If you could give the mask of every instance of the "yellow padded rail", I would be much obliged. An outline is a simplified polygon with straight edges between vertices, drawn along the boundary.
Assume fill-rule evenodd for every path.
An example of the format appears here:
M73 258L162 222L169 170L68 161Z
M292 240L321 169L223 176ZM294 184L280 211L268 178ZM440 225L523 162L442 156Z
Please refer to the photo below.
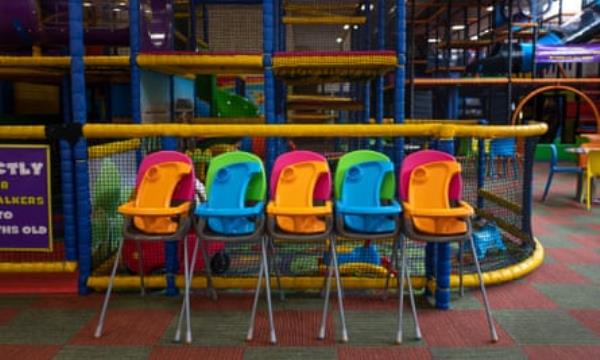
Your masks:
M224 74L237 74L262 73L263 69L263 59L261 54L251 55L212 55L208 54L192 55L164 55L142 54L137 56L137 63L142 67L164 72L178 74L197 74L212 73L216 72Z
M71 58L68 56L0 56L0 67L52 67L67 68L70 66Z
M84 56L84 64L87 66L92 66L113 67L129 67L129 56Z
M22 126L14 126L0 126L0 139L46 139L45 130L45 126L40 125Z
M547 125L543 123L535 123L527 125L506 126L502 125L463 125L436 123L427 123L423 124L305 124L257 125L196 125L174 124L86 124L83 128L84 136L88 138L130 138L156 136L196 137L242 137L246 136L301 137L337 137L341 136L354 137L427 136L442 138L451 138L455 136L465 136L490 138L511 137L524 137L541 135L547 131Z
M25 273L44 273L67 272L73 272L77 270L77 262L73 261L64 261L62 262L0 262L0 273L14 272Z

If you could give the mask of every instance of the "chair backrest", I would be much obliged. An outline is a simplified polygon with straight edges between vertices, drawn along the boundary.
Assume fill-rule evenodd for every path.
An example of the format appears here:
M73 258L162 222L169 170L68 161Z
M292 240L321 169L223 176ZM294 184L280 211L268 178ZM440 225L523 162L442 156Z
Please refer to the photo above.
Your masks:
M492 157L497 156L514 156L516 151L516 142L515 138L499 138L491 140L490 149L490 153Z
M236 209L242 209L246 207L246 202L250 188L250 184L254 183L255 186L266 186L257 183L257 179L264 179L264 169L260 161L233 163L225 166L221 166L214 176L211 183L211 188L207 191L208 205L209 209L224 209L231 210L234 214ZM208 225L212 231L226 235L235 235L251 233L255 230L255 224L244 216L218 217L208 217Z
M178 152L162 151L148 155L141 163L136 179L136 188L135 207L140 208L169 208L173 201L191 201L193 197L193 184L194 176L193 165L190 158ZM138 229L147 233L162 234L175 232L179 225L169 217L145 216L134 216L134 224Z
M399 189L400 198L404 201L408 199L408 191L411 173L416 167L430 162L441 161L456 161L456 159L450 154L435 150L423 150L411 154L406 157L403 162L400 170ZM460 200L462 196L462 179L458 173L451 180L449 190L449 194L450 200Z
M277 187L281 172L284 168L292 164L300 162L310 161L327 162L326 158L320 154L310 151L298 150L300 151L293 151L282 154L276 160L271 171L270 184L270 194L271 198L274 198L277 191ZM326 174L322 174L318 179L314 191L314 199L321 200L328 200L331 196L331 173L327 172Z
M586 171L590 174L590 176L596 177L600 176L600 149L596 150L592 150L586 155L588 155L587 160L587 167Z
M232 164L248 162L259 164L262 171L252 176L247 188L245 200L252 201L263 201L266 193L266 175L261 159L257 156L251 153L240 151L233 151L224 153L213 158L210 163L206 178L206 189L207 193L210 193L215 177L221 168L228 166Z
M136 189L138 188L143 177L148 168L156 164L167 162L179 161L188 164L193 167L193 162L187 155L174 151L159 151L147 155L142 161L139 167L136 179ZM195 173L191 173L181 179L173 193L173 200L187 201L194 198L194 189Z
M393 178L394 170L393 164L389 161L370 161L358 163L350 167L345 171L341 185L340 196L336 198L340 205L365 209L365 214L344 215L344 225L354 231L366 233L380 233L393 231L396 227L395 221L384 215L371 215L367 214L369 208L374 209L382 207L382 200L387 200L382 195L385 181L394 182ZM338 173L336 173L336 181L337 183ZM394 186L391 187L393 192Z
M334 193L337 200L341 199L342 191L342 184L344 180L344 177L348 169L361 163L370 162L377 162L377 161L389 163L393 166L389 158L385 155L381 153L369 150L357 150L343 155L339 160L336 168L334 180ZM395 178L393 170L391 172L383 173L384 177L381 179L380 194L381 199L390 200L394 198Z
M413 209L431 209L442 210L451 208L449 193L450 185L453 178L460 175L461 168L459 163L455 161L435 161L416 166L410 175L407 201ZM436 217L419 217L412 218L413 224L418 231L429 234L441 235L463 233L466 231L465 223L454 218Z
M315 191L321 178L331 178L329 167L327 161L303 161L290 164L282 168L277 179L276 191L274 193L274 203L276 207L291 208L301 209L306 207L307 211L314 207ZM277 216L277 225L283 230L292 233L312 233L324 231L325 227L325 223L314 215L298 215L296 216Z

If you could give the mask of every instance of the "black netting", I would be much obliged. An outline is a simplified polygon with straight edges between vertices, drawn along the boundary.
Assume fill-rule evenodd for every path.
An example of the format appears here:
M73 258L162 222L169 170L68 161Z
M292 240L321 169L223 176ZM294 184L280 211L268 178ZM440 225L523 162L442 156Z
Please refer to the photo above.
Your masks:
M201 51L218 52L251 53L261 53L263 47L262 43L263 39L262 23L263 23L262 5L247 5L243 4L229 5L220 5L208 5L202 6L199 10L200 15L198 23L197 34L197 38L202 41Z
M533 249L533 240L525 229L527 222L523 210L523 191L529 185L524 183L525 159L533 155L517 151L517 142L508 140L508 145L498 146L497 140L480 140L472 138L461 138L454 141L457 160L461 163L463 181L462 198L474 206L478 215L474 222L475 240L484 271L501 269L521 261L530 255ZM141 139L138 150L134 145L134 140L116 141L101 145L103 150L95 153L97 157L90 159L90 181L93 204L100 204L97 194L109 195L123 203L129 196L134 184L136 166L145 153L160 149L160 139ZM351 240L338 237L338 249L342 273L346 276L385 278L393 262L393 239L374 241L369 239ZM281 276L301 276L318 277L323 275L329 258L329 252L325 242L310 243L275 241L271 259L273 268ZM322 137L278 139L282 149L312 150L326 155L333 175L339 158L349 151L357 149L382 149L391 159L395 158L394 138L380 139ZM260 249L258 243L236 243L212 242L208 245L209 265L214 275L231 278L256 276L259 267ZM101 206L93 205L94 261L94 275L106 275L113 260L122 221L115 211L109 214ZM239 148L243 142L233 140L222 144L217 140L179 139L180 150L188 153L194 162L198 179L204 181L204 175L212 157L218 153ZM165 245L161 243L149 243L144 246L144 268L147 273L162 274L165 266ZM407 253L412 276L425 275L425 243L409 241ZM425 137L405 137L404 142L404 155L423 149L436 149L440 141ZM137 249L126 242L120 274L138 274ZM475 271L470 250L466 248L465 269L469 274ZM452 244L453 273L458 271L458 245ZM195 274L203 276L204 262L199 255ZM479 144L484 146L483 159L479 158ZM190 235L190 244L195 244L195 236ZM264 144L264 139L256 139L257 143ZM479 188L478 183L483 179L483 187ZM181 244L178 258L182 259Z

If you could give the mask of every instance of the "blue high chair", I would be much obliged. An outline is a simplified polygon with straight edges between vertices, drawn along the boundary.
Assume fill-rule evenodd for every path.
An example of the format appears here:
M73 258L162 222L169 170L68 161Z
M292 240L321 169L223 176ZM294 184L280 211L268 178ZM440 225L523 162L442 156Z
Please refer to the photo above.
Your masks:
M496 169L496 160L498 159L502 161L503 176L508 176L508 161L512 161L513 173L513 177L518 178L518 168L519 168L517 155L516 138L500 138L491 140L490 145L489 162L489 176L494 178Z
M368 150L359 150L348 153L340 159L335 176L335 185L336 233L343 237L355 240L365 240L365 247L371 246L370 241L393 239L392 263L398 270L398 243L400 235L400 215L402 211L400 204L394 199L395 181L394 166L386 155ZM421 339L421 333L416 311L413 291L407 264L403 262L400 269L401 279L407 278L415 328L416 338ZM386 293L389 282L390 273L388 270L386 280ZM398 286L403 286L403 281L397 280ZM399 297L402 293L398 287Z
M266 192L266 176L262 162L256 155L239 151L222 154L214 158L209 165L207 176L207 201L196 208L195 212L196 218L195 227L198 240L196 246L201 242L210 241L218 241L226 243L253 242L261 244L261 260L254 300L255 307L260 296L261 284L264 277L270 330L270 343L276 343L271 298L269 272L267 262L266 238L264 234L264 203ZM255 314L253 310L247 335L247 341L252 340L254 330ZM212 284L212 279L209 266L205 266L208 289L216 297ZM204 243L200 248L206 264L208 264L208 256ZM195 260L196 248L193 255L192 264ZM193 274L189 273L190 281Z

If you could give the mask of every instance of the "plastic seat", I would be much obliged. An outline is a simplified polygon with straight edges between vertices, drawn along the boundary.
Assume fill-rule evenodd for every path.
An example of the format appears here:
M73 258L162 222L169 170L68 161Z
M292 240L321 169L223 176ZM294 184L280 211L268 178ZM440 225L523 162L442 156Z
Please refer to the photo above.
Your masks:
M195 212L197 219L196 226L197 236L201 241L242 242L250 242L261 243L261 261L250 325L247 335L247 340L252 340L254 328L255 308L260 294L262 278L265 278L270 331L270 343L276 343L276 337L273 320L269 274L267 262L266 241L264 234L264 201L266 193L266 177L262 161L255 154L239 151L221 154L213 159L208 168L206 189L208 201L197 208ZM209 270L206 274L209 289L212 289L212 278ZM208 256L203 251L203 256Z
M403 230L406 236L412 240L437 243L459 242L460 249L463 241L469 241L477 271L492 340L497 341L498 337L495 328L476 250L471 232L471 222L470 218L474 212L472 207L459 199L452 200L450 195L452 182L460 176L461 168L456 159L424 163L414 168L410 173L406 196L403 198L404 224ZM461 255L460 278L462 291L462 257ZM406 159L409 163L413 155L409 155Z
M518 173L518 165L516 153L516 138L500 138L498 139L492 139L490 144L489 161L489 176L491 177L495 176L497 158L501 161L503 170L503 176L508 176L508 161L512 161L513 173L513 177L517 179Z
M281 155L276 159L270 179L272 198L267 207L267 228L270 236L273 240L294 241L329 241L331 252L331 259L333 266L330 266L326 282L326 289L331 288L331 280L334 272L336 278L338 301L342 331L342 339L345 343L348 339L343 306L343 295L336 251L335 236L332 232L333 224L333 208L330 200L331 196L331 175L328 164L325 158L319 154L306 151L294 151ZM325 336L325 322L322 322L318 336L322 340ZM326 317L329 300L329 291L327 291L323 310Z
M355 261L356 266L364 266L364 261L372 261L368 265L375 266L381 264L375 245L370 244L372 240L393 239L393 250L391 263L398 271L398 246L401 208L399 204L394 198L395 180L393 163L383 154L367 150L358 150L344 155L339 161L334 178L336 205L336 232L343 237L359 240L366 240L363 248L354 250L351 254L364 254L363 258L349 260ZM406 263L401 263L400 273L402 277L406 276L409 282L409 292L415 325L416 338L420 339L421 335L409 272ZM391 271L387 270L386 275L386 292L388 285Z
M552 181L555 173L561 173L578 174L578 184L581 184L583 176L583 169L578 166L558 166L558 159L557 148L555 144L550 144L550 164L548 176L544 191L542 198L542 201L545 201L549 192ZM576 198L580 198L580 186L578 186L577 191Z
M585 172L586 176L586 206L587 210L591 210L592 188L592 182L594 177L600 177L600 150L591 150L587 155L587 164Z
M191 332L189 298L190 284L188 274L190 270L188 255L188 241L185 241L191 222L191 211L193 210L194 176L193 164L190 158L183 154L172 151L161 151L146 156L140 165L136 179L135 199L120 206L117 210L125 217L124 236L119 242L108 286L95 334L99 338L102 334L105 317L117 269L119 264L125 238L136 241L138 245L139 259L139 266L142 270L143 258L140 241L184 241L184 260L185 290L182 316L186 315L186 341L191 343ZM142 296L144 293L144 273L141 269L140 274Z

